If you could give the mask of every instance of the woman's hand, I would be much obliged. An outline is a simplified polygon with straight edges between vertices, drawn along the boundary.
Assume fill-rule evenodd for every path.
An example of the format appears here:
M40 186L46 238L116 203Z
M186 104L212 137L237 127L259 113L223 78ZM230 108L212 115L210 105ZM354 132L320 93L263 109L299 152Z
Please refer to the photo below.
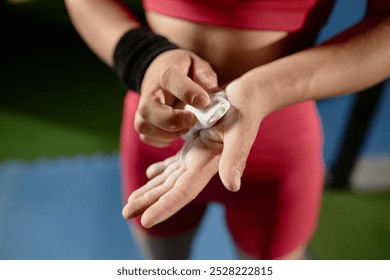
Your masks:
M142 215L141 222L144 227L150 227L165 220L174 214L195 198L203 189L218 170L218 164L222 149L222 144L219 135L213 131L211 137L204 135L195 137L188 146L185 145L181 151L176 155L161 162L156 163L150 166L147 170L147 175L150 181L145 185L131 194L126 205L123 210L123 215L127 220Z
M231 191L238 191L240 187L240 179L244 170L247 158L258 131L260 123L266 110L260 101L260 95L255 91L253 86L245 84L245 78L237 80L226 88L226 93L231 106L224 118L211 128L199 131L192 139L188 140L178 154L161 162L151 165L146 172L150 181L145 185L131 194L123 210L123 215L127 220L142 215L141 221L144 227L150 227L165 220L174 214L195 198L204 188L211 179L218 171L222 181L226 188Z
M195 124L196 120L193 114L178 107L178 102L182 102L193 106L197 108L202 109L208 106L210 101L207 93L216 89L218 84L216 75L209 64L190 51L179 49L174 50L166 51L155 58L146 72L141 87L141 95L135 119L135 128L140 134L141 140L151 145L159 147L165 147L178 138Z

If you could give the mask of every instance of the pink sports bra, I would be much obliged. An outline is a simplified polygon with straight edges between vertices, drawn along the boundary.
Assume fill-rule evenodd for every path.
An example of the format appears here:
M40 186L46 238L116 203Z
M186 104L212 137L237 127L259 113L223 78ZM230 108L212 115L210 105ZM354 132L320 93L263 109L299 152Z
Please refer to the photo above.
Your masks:
M282 31L295 32L299 31L313 33L317 33L326 21L334 4L334 0L231 0L143 0L144 9L153 11L173 17L196 22L227 27L245 29Z

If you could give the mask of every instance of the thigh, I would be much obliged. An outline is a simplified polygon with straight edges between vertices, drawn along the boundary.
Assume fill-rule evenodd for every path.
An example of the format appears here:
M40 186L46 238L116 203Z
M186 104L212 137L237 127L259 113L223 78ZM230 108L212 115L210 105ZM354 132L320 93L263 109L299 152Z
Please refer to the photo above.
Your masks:
M226 215L227 225L238 251L246 255L256 259L273 259L288 258L293 255L299 256L298 252L303 252L305 248L311 239L316 227L320 205L320 194L314 196L292 201L285 203L280 202L277 198L273 197L268 199L275 201L275 205L267 205L255 207L230 207L226 209ZM261 203L263 199L258 202Z
M301 124L305 125L305 129L301 128L299 122L290 125L288 119L284 120L283 124L287 127L285 132L281 123L278 127L279 131L273 135L272 122L268 123L269 131L260 130L260 133L269 134L256 140L242 178L242 186L238 196L239 200L232 203L226 208L226 214L227 224L236 245L240 251L249 256L261 259L273 259L291 256L303 251L310 240L316 228L322 193L324 172L322 157L322 139L320 131L320 124L313 110L309 106L306 118ZM275 137L284 133L291 133L291 137ZM307 118L311 118L311 125L307 126L308 122ZM273 141L266 141L266 136Z

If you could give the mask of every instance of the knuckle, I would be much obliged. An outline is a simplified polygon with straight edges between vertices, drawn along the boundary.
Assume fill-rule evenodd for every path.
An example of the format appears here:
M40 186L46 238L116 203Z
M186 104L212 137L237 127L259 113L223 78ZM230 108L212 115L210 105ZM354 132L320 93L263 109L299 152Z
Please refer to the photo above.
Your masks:
M162 87L166 87L167 86L174 71L176 66L172 66L168 67L164 67L161 71L160 76L160 83Z
M148 125L146 121L142 119L139 118L135 120L134 125L135 130L139 133L146 133L148 130Z
M149 119L148 118L150 114L150 106L146 103L141 105L140 105L138 109L138 114L141 118L145 119Z
M163 196L158 200L158 201L165 211L170 211L170 207L171 208L169 204L166 200L165 198L167 197Z
M143 134L140 134L139 136L141 141L147 144L154 145L154 141L155 142L152 138L147 135Z
M188 102L191 97L192 96L187 96L191 93L188 90L188 84L185 80L181 79L184 77L180 74L182 71L178 66L174 65L166 68L161 72L160 84L162 88L169 90L169 92L178 98L186 102L187 101Z
M147 192L143 194L142 197L145 204L146 205L149 207L150 206L154 203L154 199L150 193L151 192Z
M129 196L127 202L128 200L128 204L129 203L135 199L138 195L139 192L136 192L140 189L136 189L138 190L132 192Z
M181 196L186 203L188 203L194 200L195 198L190 192L186 190L179 187L176 187L175 189L177 193L178 193L180 197Z
M189 97L187 95L187 91L184 85L182 84L176 84L174 90L174 95L180 99L181 100L185 101L187 103L189 99Z
M163 148L168 146L172 143L171 142L161 141L155 139L148 136L144 134L140 134L140 139L143 143L156 147Z
M169 120L169 124L172 129L181 129L181 126L182 128L184 122L182 114L181 114L175 110L174 112Z

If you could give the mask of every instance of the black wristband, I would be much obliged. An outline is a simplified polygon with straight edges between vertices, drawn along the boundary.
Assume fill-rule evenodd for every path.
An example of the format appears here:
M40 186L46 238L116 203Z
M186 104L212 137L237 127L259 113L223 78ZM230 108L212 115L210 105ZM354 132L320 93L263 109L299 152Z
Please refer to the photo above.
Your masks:
M117 45L114 52L114 67L119 76L129 90L130 89L139 92L144 75L151 62L160 54L166 51L179 48L177 46L169 41L165 38L149 31L141 27L142 28L131 29L122 36Z

